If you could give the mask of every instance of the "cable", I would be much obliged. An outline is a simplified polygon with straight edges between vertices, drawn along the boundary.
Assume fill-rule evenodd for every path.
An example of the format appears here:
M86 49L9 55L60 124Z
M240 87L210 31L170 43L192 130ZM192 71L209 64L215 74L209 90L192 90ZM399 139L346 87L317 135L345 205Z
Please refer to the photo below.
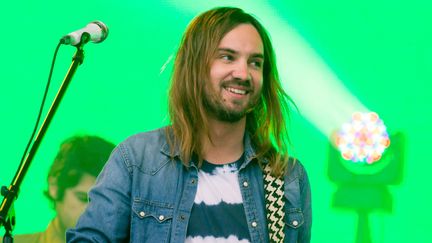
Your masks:
M61 42L59 42L55 50L49 74L48 79L43 97L40 107L39 111L34 128L29 140L27 144L21 159L21 164L23 163L26 156L28 152L28 150L33 140L38 127L43 110L46 99L51 81L53 71L58 51L60 46L61 46Z

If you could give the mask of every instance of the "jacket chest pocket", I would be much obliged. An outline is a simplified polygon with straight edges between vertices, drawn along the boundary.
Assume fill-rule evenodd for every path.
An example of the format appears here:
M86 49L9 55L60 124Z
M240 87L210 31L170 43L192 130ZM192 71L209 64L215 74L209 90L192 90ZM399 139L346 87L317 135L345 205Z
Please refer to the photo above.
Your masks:
M296 229L302 226L304 222L303 215L301 209L294 208L287 210L287 211L285 219L286 226L290 227L291 228Z
M285 220L285 243L297 243L299 238L299 231L304 223L304 219L302 211L298 208L291 208L287 209L286 207Z
M130 235L131 237L130 242L169 242L170 233L172 224L173 216L173 207L167 204L157 202L145 201L147 200L134 199L132 207L132 215L131 230Z

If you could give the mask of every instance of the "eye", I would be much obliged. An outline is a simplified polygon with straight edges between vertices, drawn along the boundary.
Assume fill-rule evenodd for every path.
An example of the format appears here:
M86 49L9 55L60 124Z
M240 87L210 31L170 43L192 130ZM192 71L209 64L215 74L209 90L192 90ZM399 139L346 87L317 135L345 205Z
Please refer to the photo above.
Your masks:
M220 59L227 61L233 61L234 59L235 58L231 55L227 54L221 54L220 57Z
M250 64L251 65L255 68L257 69L262 68L263 64L262 61L258 60L254 60L256 61L251 61Z
M88 194L83 192L76 192L74 193L76 197L79 201L80 201L84 203L88 203Z

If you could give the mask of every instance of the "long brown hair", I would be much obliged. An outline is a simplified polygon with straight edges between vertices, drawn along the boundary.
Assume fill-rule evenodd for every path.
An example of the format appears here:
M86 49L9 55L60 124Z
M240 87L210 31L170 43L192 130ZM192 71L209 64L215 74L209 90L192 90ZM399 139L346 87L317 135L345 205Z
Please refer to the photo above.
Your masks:
M231 30L240 24L248 23L254 26L260 34L264 47L263 85L260 100L252 112L247 114L246 129L250 135L252 143L255 149L257 159L261 163L266 159L270 164L274 175L281 175L285 170L288 159L288 147L289 139L285 120L289 117L288 102L292 101L284 91L279 80L274 51L269 36L264 28L257 19L238 8L226 7L220 7L205 12L194 19L187 28L176 56L169 95L169 112L172 126L167 128L167 138L173 152L176 147L180 152L180 158L186 166L194 154L201 163L202 159L202 144L200 138L208 134L207 116L203 100L204 90L209 77L209 68L222 38Z

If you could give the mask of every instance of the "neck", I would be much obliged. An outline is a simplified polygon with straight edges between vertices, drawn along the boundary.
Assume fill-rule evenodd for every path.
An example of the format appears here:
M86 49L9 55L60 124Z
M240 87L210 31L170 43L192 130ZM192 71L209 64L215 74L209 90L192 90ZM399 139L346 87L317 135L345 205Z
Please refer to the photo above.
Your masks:
M53 223L55 234L56 235L55 238L62 239L60 240L65 241L65 238L66 228L62 223L60 220L58 215L53 219Z
M237 122L233 123L229 123L210 118L209 121L209 133L207 138L207 136L203 138L204 159L211 163L216 164L225 164L233 162L239 159L244 151L244 147L243 140L245 131L246 121L246 117Z

